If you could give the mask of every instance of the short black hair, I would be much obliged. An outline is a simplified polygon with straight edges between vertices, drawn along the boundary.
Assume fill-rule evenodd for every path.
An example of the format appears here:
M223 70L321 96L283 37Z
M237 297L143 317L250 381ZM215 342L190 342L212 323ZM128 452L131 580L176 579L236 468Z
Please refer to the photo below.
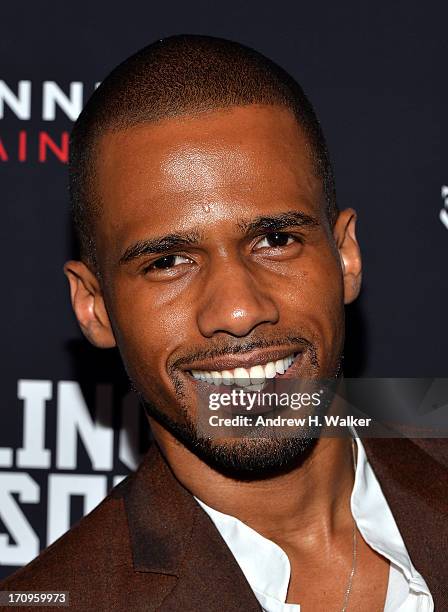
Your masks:
M322 179L328 217L332 226L337 216L337 207L333 171L325 139L314 109L298 83L282 68L258 52L241 44L223 39L196 35L177 35L154 42L137 52L115 68L103 81L91 97L73 127L70 143L69 178L70 195L75 226L79 240L81 258L96 267L94 231L94 219L99 209L100 203L95 193L95 146L99 138L108 131L114 131L175 116L197 114L230 107L254 104L265 104L285 107L292 111L301 127L310 146L310 153L317 176Z

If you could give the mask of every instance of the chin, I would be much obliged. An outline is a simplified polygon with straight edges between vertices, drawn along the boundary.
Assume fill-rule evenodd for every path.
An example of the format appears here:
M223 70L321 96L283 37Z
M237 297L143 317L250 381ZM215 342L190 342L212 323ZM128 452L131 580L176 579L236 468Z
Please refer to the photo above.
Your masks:
M215 438L204 436L199 433L196 425L186 411L182 423L176 422L152 404L142 399L145 412L158 423L189 450L213 469L235 479L244 480L253 480L266 478L285 473L301 465L308 457L312 451L320 435L320 427L302 429L299 437L276 437L272 435L272 430L265 430L258 428L252 430L252 435L236 438Z
M254 480L267 478L286 473L302 464L310 454L317 441L317 437L309 436L303 436L299 438L283 438L277 439L265 437L241 438L220 442L206 439L195 448L195 453L211 467L220 472L235 479L244 480Z

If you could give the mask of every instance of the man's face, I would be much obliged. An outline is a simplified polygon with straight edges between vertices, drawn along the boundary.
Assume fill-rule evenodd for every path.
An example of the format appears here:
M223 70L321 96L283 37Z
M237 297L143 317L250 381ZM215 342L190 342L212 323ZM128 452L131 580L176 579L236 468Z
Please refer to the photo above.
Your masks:
M343 348L344 328L344 280L340 254L327 218L321 179L315 175L307 142L291 113L279 107L251 106L234 108L195 117L175 118L107 134L100 140L97 151L96 184L101 207L95 230L98 266L101 273L101 289L111 327L131 380L159 419L175 433L195 437L198 377L245 376L244 372L268 376L273 363L286 358L287 371L277 377L334 377L338 373Z

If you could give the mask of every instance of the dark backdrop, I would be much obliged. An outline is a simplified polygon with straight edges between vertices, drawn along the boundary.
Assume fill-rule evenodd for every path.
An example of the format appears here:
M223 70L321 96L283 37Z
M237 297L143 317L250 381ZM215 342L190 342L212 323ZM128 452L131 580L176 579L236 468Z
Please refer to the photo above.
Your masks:
M96 351L82 339L72 314L62 265L73 253L66 184L67 134L77 113L96 85L120 60L154 39L181 32L209 34L231 38L257 48L286 68L299 80L316 107L327 136L335 167L340 207L353 206L359 213L358 235L364 255L364 288L359 301L348 309L346 373L353 376L446 376L448 225L448 174L445 150L447 145L447 36L448 8L445 2L424 3L413 0L380 3L355 0L344 2L183 2L170 2L10 3L1 7L0 66L1 321L2 325L0 453L0 576L22 565L92 507L118 479L134 468L149 436L133 397L129 396L116 353Z

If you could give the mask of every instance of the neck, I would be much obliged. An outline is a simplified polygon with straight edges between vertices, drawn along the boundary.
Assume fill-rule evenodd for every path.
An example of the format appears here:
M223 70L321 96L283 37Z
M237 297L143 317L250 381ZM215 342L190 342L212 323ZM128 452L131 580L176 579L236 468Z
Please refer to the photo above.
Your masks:
M314 546L316 541L328 543L336 537L339 531L345 528L352 521L348 502L353 484L353 468L350 438L322 438L318 440L310 456L298 467L289 472L261 480L239 481L224 475L212 468L179 442L159 424L150 419L153 434L164 456L176 477L184 487L207 505L221 512L236 517L258 532L281 545L291 544L298 539L306 546Z

